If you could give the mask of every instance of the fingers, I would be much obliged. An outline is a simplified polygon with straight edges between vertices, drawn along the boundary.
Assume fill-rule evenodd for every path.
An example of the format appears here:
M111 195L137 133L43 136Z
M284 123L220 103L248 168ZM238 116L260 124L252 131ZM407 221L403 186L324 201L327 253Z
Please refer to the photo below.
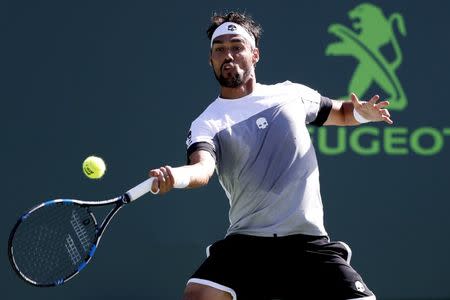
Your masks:
M381 117L383 121L389 124L393 124L393 122L390 118L391 115L390 114L388 110L386 109L382 109L380 110L381 114Z
M361 105L361 103L355 93L351 93L351 100L355 108L356 107L357 107Z
M377 108L381 108L385 107L389 105L389 101L384 101L377 103L377 102L380 98L380 96L378 95L374 95L370 100L365 102L371 106L376 106ZM351 100L354 104L356 103L361 104L365 103L364 101L361 102L358 98L355 93L351 93Z
M389 124L393 124L393 122L391 118L390 112L386 109L384 108L387 107L389 105L389 101L385 101L387 100L374 104L374 109L375 107L378 111L381 117L381 120ZM372 97L371 101L373 99Z
M382 116L383 121L389 124L393 124L393 121L389 118L391 117L386 116Z
M152 185L151 189L153 193L159 193L160 189L159 188L159 171L158 169L154 169L149 172L149 177L154 177L155 179L152 184Z
M388 110L386 109L381 109L380 111L383 116L391 117L390 116L390 114Z
M152 182L151 192L154 194L155 194L159 193L160 189L159 188L159 182L157 178Z
M166 167L161 167L160 170L163 176L164 182L169 186L173 186L174 182L174 179L171 171L171 167L169 166L164 166Z
M381 109L385 107L389 106L390 102L389 104L389 101L383 101L381 102L380 102L376 104L375 105L376 108Z
M375 105L375 104L380 98L380 96L379 95L375 95L367 102L371 105Z
M153 169L149 172L149 176L151 177L155 177L156 179L153 184L152 187L152 191L156 192L159 187L159 194L163 194L169 191L173 188L174 182L174 180L170 166L163 166L165 167L161 167L158 169Z

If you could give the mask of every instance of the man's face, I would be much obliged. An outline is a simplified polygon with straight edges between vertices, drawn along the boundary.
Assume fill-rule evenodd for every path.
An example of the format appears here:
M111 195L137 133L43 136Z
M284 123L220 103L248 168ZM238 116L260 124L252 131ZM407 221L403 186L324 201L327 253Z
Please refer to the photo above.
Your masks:
M259 59L259 54L257 49L252 49L252 48L249 42L239 35L234 35L228 34L217 37L213 42L210 59L216 79L218 80L221 86L229 88L236 88L247 82L251 75L252 74L253 66Z

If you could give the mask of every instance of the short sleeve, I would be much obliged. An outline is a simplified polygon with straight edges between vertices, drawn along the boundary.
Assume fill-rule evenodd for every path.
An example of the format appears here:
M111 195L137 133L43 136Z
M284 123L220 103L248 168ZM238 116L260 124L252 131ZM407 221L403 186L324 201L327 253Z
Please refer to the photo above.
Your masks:
M326 97L321 97L318 114L317 115L315 119L311 122L308 124L318 126L322 126L326 121L327 120L332 108L332 100Z
M213 142L214 135L211 129L206 122L197 120L192 123L186 140L187 152L187 163L190 163L189 159L190 155L196 151L200 150L204 150L210 153L215 160L216 158L216 151L214 141Z
M327 119L332 107L332 101L328 98L324 97L318 92L306 86L300 84L296 84L296 88L303 103L305 111L306 117L305 121L308 124L319 126L323 125Z

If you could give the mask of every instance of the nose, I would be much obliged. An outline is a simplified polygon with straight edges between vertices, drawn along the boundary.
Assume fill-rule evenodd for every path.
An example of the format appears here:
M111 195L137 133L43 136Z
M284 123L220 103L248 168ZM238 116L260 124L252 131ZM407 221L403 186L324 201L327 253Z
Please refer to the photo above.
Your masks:
M234 58L231 51L229 50L228 49L225 53L225 61L228 62L235 60L234 59Z

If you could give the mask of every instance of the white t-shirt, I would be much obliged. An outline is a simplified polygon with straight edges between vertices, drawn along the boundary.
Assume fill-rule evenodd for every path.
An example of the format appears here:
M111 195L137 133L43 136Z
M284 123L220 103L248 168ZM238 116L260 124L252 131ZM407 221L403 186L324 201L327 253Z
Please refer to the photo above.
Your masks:
M303 85L287 81L273 85L258 84L252 93L239 99L223 99L219 97L207 107L205 111L192 123L187 141L188 155L197 150L201 149L209 151L216 158L216 170L221 184L229 200L230 206L229 215L230 225L226 235L237 233L259 236L282 236L294 234L302 234L320 236L327 235L323 222L323 209L320 190L318 165L314 149L306 125L321 120L317 125L321 125L326 119L331 108L331 100L323 97L317 92Z

